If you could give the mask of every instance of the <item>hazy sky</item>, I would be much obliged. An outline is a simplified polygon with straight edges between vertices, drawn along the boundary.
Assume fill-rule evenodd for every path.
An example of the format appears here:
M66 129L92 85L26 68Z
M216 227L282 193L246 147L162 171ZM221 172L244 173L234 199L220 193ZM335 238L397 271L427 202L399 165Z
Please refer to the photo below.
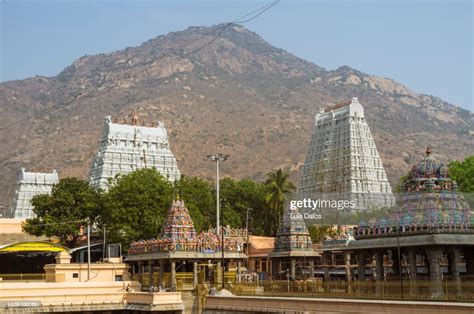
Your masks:
M473 4L471 0L419 1L398 0L350 1L331 0L315 1L282 0L279 4L255 20L245 25L271 43L330 70L343 65L348 65L369 74L392 78L406 85L414 91L438 96L454 104L474 111L473 96ZM219 1L130 1L84 1L0 0L0 81L20 79L36 75L53 76L82 55L108 52L136 45L156 36L198 25L208 26L232 20L269 2L244 0L240 1L223 0Z

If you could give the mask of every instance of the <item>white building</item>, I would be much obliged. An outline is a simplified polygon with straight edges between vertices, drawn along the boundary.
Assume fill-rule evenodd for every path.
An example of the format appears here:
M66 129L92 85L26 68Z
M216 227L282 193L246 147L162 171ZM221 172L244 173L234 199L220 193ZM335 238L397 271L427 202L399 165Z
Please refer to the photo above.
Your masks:
M157 126L153 125L151 126L139 125L138 117L134 115L131 122L128 125L126 120L122 125L116 122L112 122L110 116L105 117L105 123L101 138L99 151L93 161L90 174L90 184L95 188L108 189L109 179L114 177L118 174L127 174L137 169L154 167L165 177L170 181L174 181L180 179L180 173L177 164L176 159L170 149L169 145L167 132L163 124L160 121Z
M315 116L315 128L304 165L300 171L300 181L299 190L300 196L323 199L353 200L356 205L354 209L367 209L372 204L380 206L391 206L395 202L391 188L374 141L364 116L364 110L356 97L351 100L322 110Z
M14 218L18 218L23 219L32 218L35 216L32 210L33 208L31 201L34 196L42 194L50 194L52 190L53 185L59 182L58 172L54 169L52 173L26 172L25 168L21 168L20 176L17 184L17 188L15 192L14 209Z

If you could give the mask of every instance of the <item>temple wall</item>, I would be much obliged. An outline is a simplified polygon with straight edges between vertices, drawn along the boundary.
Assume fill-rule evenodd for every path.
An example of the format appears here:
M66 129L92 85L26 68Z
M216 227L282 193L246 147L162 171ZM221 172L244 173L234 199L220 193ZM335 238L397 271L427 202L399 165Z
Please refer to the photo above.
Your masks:
M73 263L69 264L49 264L44 267L47 282L83 282L87 281L88 264L84 263ZM102 264L92 263L91 266L90 282L105 282L109 281L113 282L117 280L122 281L126 281L130 280L128 272L128 265L121 263L100 263Z

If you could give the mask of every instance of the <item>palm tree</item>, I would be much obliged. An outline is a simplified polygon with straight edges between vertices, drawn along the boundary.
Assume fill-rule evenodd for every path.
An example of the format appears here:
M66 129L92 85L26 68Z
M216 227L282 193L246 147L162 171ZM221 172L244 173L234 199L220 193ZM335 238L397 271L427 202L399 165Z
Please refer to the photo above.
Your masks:
M267 204L273 211L278 217L278 223L280 224L281 217L283 212L283 207L285 202L287 198L286 193L292 192L296 190L295 186L289 179L289 175L287 171L283 171L280 167L280 169L271 171L267 174L267 178L265 182L265 185L267 189L267 193L265 199Z

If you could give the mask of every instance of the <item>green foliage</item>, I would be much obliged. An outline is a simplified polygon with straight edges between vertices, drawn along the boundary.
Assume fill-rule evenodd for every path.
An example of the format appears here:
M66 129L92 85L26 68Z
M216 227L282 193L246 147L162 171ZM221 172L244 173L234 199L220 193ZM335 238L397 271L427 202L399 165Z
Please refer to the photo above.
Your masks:
M140 169L126 175L118 177L105 196L105 207L101 221L106 226L109 238L112 242L120 242L125 247L135 240L155 237L159 234L168 210L171 204L173 196L173 189L172 184L163 177L155 168L151 169Z
M34 210L38 218L28 220L24 227L27 232L37 235L57 236L65 244L74 246L77 240L83 233L83 229L88 219L101 230L105 225L108 241L119 243L125 248L133 241L158 237L172 201L178 194L185 202L197 232L208 229L215 226L216 212L216 192L212 183L199 178L183 176L174 185L166 180L157 170L153 169L140 169L126 175L118 176L110 181L110 188L108 192L93 190L86 182L72 178L63 179L54 187L51 195L40 195L33 199ZM266 183L260 183L249 179L237 180L228 178L222 179L220 184L221 210L225 224L237 228L245 228L247 209L251 209L249 213L249 230L255 235L274 236L277 230L287 193L295 190L294 186L288 179L288 174L280 169L269 173ZM66 224L65 221L80 221Z
M462 192L469 193L474 192L474 155L468 157L462 162L458 161L454 161L449 164L449 172L450 178L457 182L459 186L459 191Z
M270 210L265 201L266 190L263 184L255 182L249 179L235 180L228 178L221 180L221 204L224 214L224 224L237 228L245 228L247 209L250 209L249 214L249 228L253 234L267 234L270 230L270 228L265 228L263 219L268 219L268 217L262 217L262 213L269 213Z
M102 212L103 206L100 192L98 192L91 188L87 182L74 178L65 178L60 180L58 184L54 185L52 191L51 195L40 195L36 196L32 199L33 211L37 218L27 219L23 227L24 231L30 234L39 236L58 237L62 244L72 247L75 245L79 237L83 236L83 228L87 225L87 221L93 223Z
M408 179L409 175L408 174L400 177L399 181L395 189L396 192L399 193L403 192L404 190L404 186Z
M125 247L134 240L145 239L159 236L162 225L173 198L178 194L184 200L192 218L197 232L210 228L215 226L216 213L215 190L213 184L200 178L183 176L173 185L167 181L154 169L142 169L116 179L112 183L109 191L105 196L105 207L101 222L106 224L109 239L114 242L120 242ZM240 180L226 178L221 180L220 186L221 210L224 220L224 224L236 228L244 228L246 223L246 214L247 208L251 209L249 216L249 228L254 235L274 235L278 226L278 218L267 204L265 198L268 191L266 184L258 183L248 179Z
M337 235L337 230L334 230L333 226L329 225L312 225L307 227L310 234L312 242L315 243L320 243L324 241L326 237L333 237Z
M175 187L180 196L185 202L185 204L189 211L190 215L193 220L196 231L206 230L214 225L216 205L215 204L214 190L209 182L196 177L192 177L182 176L179 181L176 182Z
M286 193L287 194L296 190L295 186L289 179L289 175L287 171L283 171L282 169L278 169L267 173L267 178L265 182L266 189L267 193L265 199L267 204L273 211L272 216L276 216L279 223L282 216L284 204L287 199Z

